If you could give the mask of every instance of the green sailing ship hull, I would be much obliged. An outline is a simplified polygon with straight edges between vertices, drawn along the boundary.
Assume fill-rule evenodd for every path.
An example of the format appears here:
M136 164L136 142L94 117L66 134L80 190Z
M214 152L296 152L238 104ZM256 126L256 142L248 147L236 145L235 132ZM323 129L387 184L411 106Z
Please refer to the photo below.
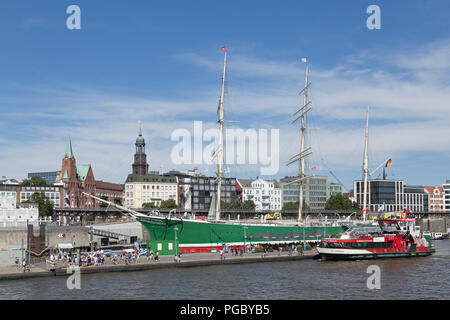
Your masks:
M143 224L150 236L152 243L160 242L161 243L169 242L178 245L179 252L183 253L204 252L210 252L214 249L220 249L225 245L232 247L242 247L247 244L275 244L293 242L303 242L318 241L325 237L329 237L334 234L342 233L343 229L339 226L303 227L292 225L270 224L242 223L210 222L199 220L185 220L177 218L169 218L149 216L150 217L138 217L138 221Z

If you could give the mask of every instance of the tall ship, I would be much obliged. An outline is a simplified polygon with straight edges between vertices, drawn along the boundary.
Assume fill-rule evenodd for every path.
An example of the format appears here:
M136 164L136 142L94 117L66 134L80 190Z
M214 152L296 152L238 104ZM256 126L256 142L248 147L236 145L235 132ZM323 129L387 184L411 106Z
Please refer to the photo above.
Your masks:
M301 129L300 152L292 157L287 165L299 162L299 177L290 183L298 183L300 186L298 219L290 221L283 220L252 222L221 219L221 193L224 189L222 185L223 173L223 142L224 108L223 104L227 61L227 49L223 46L224 56L224 63L221 84L221 92L217 109L219 131L217 148L213 155L217 164L215 186L207 219L199 219L195 216L185 217L181 215L163 216L156 214L146 215L90 195L85 194L101 202L105 202L127 212L145 227L151 238L150 245L153 249L154 244L158 244L157 250L162 251L164 246L175 247L180 253L209 252L216 249L221 249L225 246L233 248L241 248L247 245L270 244L278 244L290 242L301 242L318 241L322 238L341 233L344 229L340 226L328 226L324 224L316 226L307 226L303 221L302 207L303 199L303 184L310 176L305 175L305 158L312 153L311 148L305 148L306 114L311 108L308 99L308 65L306 59L302 59L306 66L305 86L301 92L304 96L303 105L294 115L294 122L301 119Z

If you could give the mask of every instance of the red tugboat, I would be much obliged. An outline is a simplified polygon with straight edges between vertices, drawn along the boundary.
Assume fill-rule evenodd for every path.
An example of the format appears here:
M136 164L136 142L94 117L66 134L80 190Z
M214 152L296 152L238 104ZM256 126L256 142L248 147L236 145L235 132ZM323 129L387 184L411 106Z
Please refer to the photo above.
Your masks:
M415 225L415 219L407 219L406 212L395 215L385 215L381 218L377 218L378 225L368 225L368 224L352 227L336 238L330 238L322 239L322 241L317 249L320 257L325 259L334 260L347 260L404 257L427 256L432 254L431 242L429 237L424 236L420 231L420 227Z

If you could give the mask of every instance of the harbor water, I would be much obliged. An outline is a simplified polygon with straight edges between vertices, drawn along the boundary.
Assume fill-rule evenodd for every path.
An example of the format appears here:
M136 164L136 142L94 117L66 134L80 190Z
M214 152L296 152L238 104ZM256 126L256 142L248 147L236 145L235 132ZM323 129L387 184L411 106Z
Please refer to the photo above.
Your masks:
M89 274L81 274L81 289L67 289L67 277L63 276L0 281L0 299L171 299L190 299L194 300L213 299L229 300L242 299L262 300L293 299L447 299L450 292L450 274L448 268L450 261L450 240L433 241L437 252L429 257L350 261L322 261L310 259L298 261L259 263L182 268L158 269L143 271ZM368 289L367 282L372 273L368 273L368 266L377 265L380 271L380 289Z

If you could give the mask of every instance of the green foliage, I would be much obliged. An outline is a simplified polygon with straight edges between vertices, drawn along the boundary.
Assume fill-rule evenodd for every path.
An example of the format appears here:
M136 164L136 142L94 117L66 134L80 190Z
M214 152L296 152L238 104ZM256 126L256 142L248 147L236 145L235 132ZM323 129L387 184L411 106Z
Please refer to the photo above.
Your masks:
M152 202L149 203L143 203L142 208L147 209L159 208Z
M247 200L242 203L237 200L234 200L229 203L225 203L224 201L221 201L221 209L232 210L254 210L256 206L254 202L251 200ZM209 209L210 207L211 201L205 205L205 209Z
M359 205L355 203L352 202L349 198L345 197L340 193L335 195L334 195L329 198L326 203L326 209L329 210L356 210L360 209Z
M27 179L23 180L22 185L27 186L46 186L47 184L46 180L41 177L37 176L34 176L29 179Z
M52 216L53 214L53 208L54 204L47 198L43 192L36 192L31 195L31 196L29 200L25 201L25 203L34 203L38 204L39 211L39 215L42 216Z
M245 210L254 210L256 206L254 202L251 200L247 200L245 201L240 205L242 205L242 209Z
M177 207L176 201L174 199L170 199L168 200L162 201L160 205L160 208L171 209L176 209Z
M294 210L298 210L299 206L299 201L295 201L297 202L288 202L284 204L283 205L282 210L285 211ZM304 211L310 210L310 208L306 202L307 201L303 200L303 204L302 209Z

